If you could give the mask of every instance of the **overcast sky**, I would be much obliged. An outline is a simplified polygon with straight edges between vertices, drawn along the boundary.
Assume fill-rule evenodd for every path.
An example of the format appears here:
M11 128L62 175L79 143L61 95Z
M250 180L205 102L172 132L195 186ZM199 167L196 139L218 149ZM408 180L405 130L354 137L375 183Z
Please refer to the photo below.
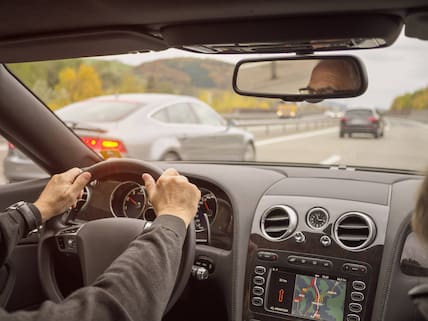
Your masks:
M394 97L418 89L423 88L428 86L428 41L423 41L406 37L402 34L397 41L390 47L383 49L361 50L341 52L347 54L353 54L361 58L365 64L367 69L369 84L367 92L360 97L341 100L336 100L351 106L368 106L380 108L389 108ZM110 57L105 57L102 59L115 59L130 65L137 65L142 63L160 59L183 57L208 58L234 63L248 56L244 55L211 55L195 54L174 49L170 49L165 51L137 54L121 55Z

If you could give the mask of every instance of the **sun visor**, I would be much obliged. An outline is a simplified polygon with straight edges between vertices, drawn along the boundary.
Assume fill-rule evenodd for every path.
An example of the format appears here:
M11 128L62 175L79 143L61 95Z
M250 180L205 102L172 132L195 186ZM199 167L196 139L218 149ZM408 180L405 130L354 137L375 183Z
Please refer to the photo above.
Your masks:
M89 32L76 32L52 34L34 36L30 37L16 38L12 40L4 39L0 39L0 63L9 63L50 60L59 59L83 57L89 57L105 55L123 54L133 52L141 52L153 50L163 50L168 48L163 41L138 31L130 30L98 30Z
M367 14L363 15L319 16L291 17L278 19L260 20L249 20L234 22L223 22L199 24L193 24L169 26L162 29L162 35L165 41L171 46L199 53L219 53L223 54L252 53L267 53L294 52L303 53L319 51L378 48L391 45L397 38L402 28L402 20L400 16Z
M426 12L421 12L408 15L405 20L406 25L405 30L405 35L409 37L412 37L417 38L423 40L428 40L428 11L424 11Z

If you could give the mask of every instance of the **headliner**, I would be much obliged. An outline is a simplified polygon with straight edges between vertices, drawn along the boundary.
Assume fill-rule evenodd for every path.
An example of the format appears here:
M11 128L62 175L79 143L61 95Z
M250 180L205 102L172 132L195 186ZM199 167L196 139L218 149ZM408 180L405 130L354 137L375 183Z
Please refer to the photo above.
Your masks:
M0 62L12 62L122 53L138 50L161 50L172 46L162 38L162 32L165 27L204 23L239 21L250 21L254 19L286 18L292 16L307 19L310 15L379 13L399 16L405 21L409 14L419 11L425 11L425 20L428 9L427 0L364 0L354 1L332 0L232 0L162 0L152 1L130 0L99 0L89 1L85 0L63 1L42 0L38 1L3 1L0 5ZM221 43L221 37L217 40ZM423 32L427 33L426 27Z

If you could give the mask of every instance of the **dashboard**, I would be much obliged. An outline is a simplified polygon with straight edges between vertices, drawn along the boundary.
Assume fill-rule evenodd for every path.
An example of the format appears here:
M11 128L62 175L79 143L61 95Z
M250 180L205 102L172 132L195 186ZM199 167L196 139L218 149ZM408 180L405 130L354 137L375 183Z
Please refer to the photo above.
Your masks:
M207 267L209 271L208 279L203 282L194 279L189 283L192 295L183 295L182 311L194 310L197 316L203 314L205 320L286 321L318 320L331 321L407 320L409 315L418 315L407 293L413 287L428 280L428 259L409 228L409 221L422 177L415 175L320 168L265 166L252 166L175 163L174 167L200 188L202 196L195 222L197 232L196 265ZM84 200L69 216L70 222L87 221L104 217L123 216L152 220L154 214L141 181L113 178L96 182L86 189Z
M142 219L148 221L152 221L157 217L154 209L148 198L144 185L137 179L133 180L121 180L115 179L99 180L93 181L90 185L86 186L82 197L78 202L76 208L71 211L67 219L69 224L85 222L108 217L127 217L137 219ZM196 215L194 220L197 244L203 244L224 249L231 249L233 230L233 216L230 201L221 189L210 183L198 180L192 181L198 186L201 192L201 197Z

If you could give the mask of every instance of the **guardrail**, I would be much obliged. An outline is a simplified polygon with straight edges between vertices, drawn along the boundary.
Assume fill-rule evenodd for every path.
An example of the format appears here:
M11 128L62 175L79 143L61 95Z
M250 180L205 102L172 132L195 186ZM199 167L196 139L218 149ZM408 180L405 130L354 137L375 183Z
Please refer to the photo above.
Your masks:
M335 118L331 118L323 116L312 116L303 118L283 119L273 119L251 120L236 120L232 119L234 126L242 128L246 130L254 128L264 128L265 134L268 135L274 129L278 130L284 133L290 131L295 131L308 130L338 125L339 124L339 120Z

